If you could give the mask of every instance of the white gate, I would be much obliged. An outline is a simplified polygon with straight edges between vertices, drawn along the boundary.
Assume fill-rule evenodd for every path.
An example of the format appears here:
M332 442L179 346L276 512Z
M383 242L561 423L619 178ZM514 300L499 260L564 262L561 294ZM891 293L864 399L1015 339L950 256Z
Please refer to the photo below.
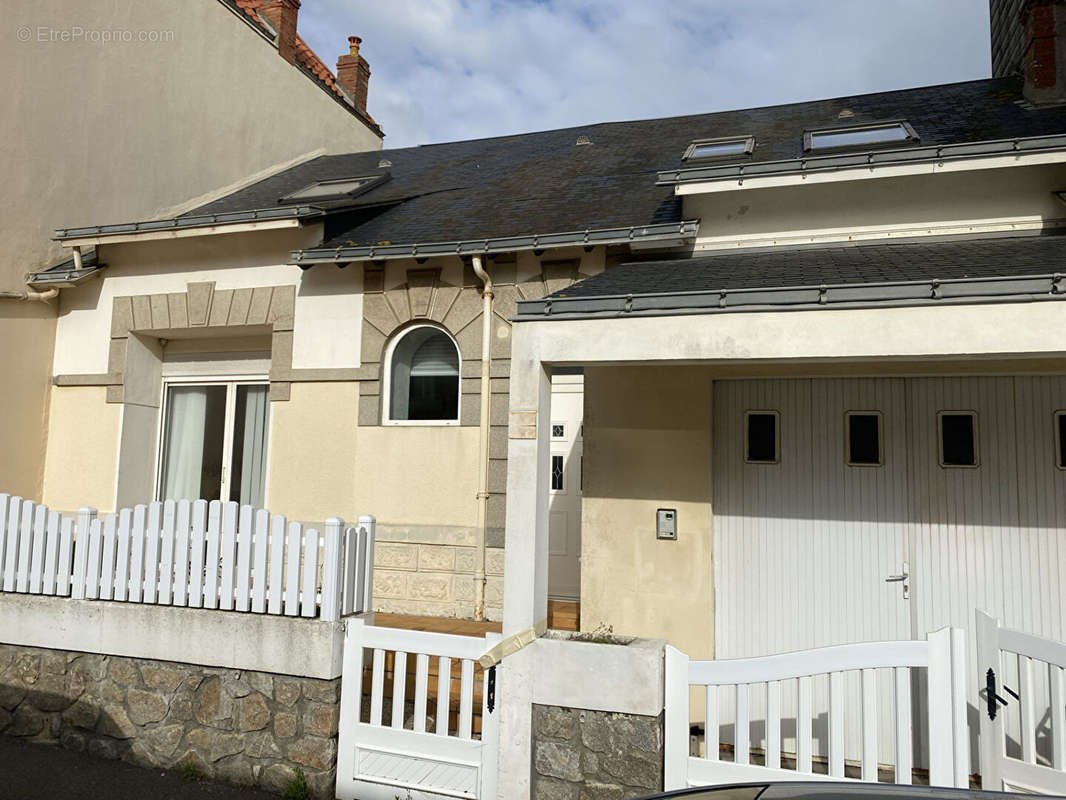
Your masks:
M977 611L978 675L984 688L980 712L980 730L982 757L982 784L984 789L1055 794L1066 794L1066 688L1063 671L1066 666L1066 644L1001 627L995 618ZM1016 707L1016 717L1008 712Z
M665 736L665 789L771 780L845 780L845 727L849 713L856 717L861 731L861 781L878 781L878 736L883 716L892 721L895 782L910 784L917 720L912 719L912 687L915 669L924 668L927 690L917 705L925 709L929 734L928 756L930 785L968 787L968 759L965 693L965 643L963 630L946 628L929 635L927 640L860 643L747 659L692 661L672 647L666 647ZM691 707L703 692L706 740L702 756L689 756ZM733 762L722 761L720 702L724 694L730 695L735 707L732 729ZM751 732L757 721L751 713L755 696L765 699L763 764L752 764ZM824 732L815 733L811 697L818 682L828 685L829 711ZM794 728L797 745L794 768L784 768L782 757L783 720ZM827 775L814 773L814 739L822 734L828 739ZM861 676L861 700L857 708L848 704L844 679L850 671ZM793 719L782 720L782 699L787 693L795 697L797 712ZM890 686L892 701L887 710L879 702L879 683Z
M475 799L496 797L498 715L495 703L494 672L485 670L476 682L476 660L501 636L489 633L486 639L371 626L358 618L349 618L346 629L338 752L337 797L345 800L393 800L397 797L421 799L441 797ZM414 664L413 676L408 673L409 662ZM458 694L451 690L458 677Z

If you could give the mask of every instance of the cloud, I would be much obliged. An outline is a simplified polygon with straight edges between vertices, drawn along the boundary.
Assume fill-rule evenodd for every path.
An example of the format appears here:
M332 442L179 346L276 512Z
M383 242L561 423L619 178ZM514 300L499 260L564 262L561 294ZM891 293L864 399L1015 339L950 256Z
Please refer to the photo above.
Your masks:
M990 75L987 0L724 0L362 0L304 0L299 31L331 66L346 47L346 36L359 34L372 71L368 108L387 133L386 147L502 135L607 121L691 114L974 79Z

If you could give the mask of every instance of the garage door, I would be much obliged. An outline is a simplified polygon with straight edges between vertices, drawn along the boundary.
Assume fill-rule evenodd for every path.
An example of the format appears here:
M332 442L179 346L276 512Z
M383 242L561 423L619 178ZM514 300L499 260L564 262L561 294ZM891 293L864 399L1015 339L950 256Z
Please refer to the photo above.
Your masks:
M713 491L716 598L716 653L719 658L742 657L856 641L917 637L949 623L973 632L975 607L1000 616L1008 626L1063 640L1066 600L1060 584L1066 573L1066 474L1063 468L1061 413L1066 407L1066 378L1054 377L830 379L723 381L715 384ZM971 669L970 697L976 714L977 678ZM885 581L906 574L907 580Z

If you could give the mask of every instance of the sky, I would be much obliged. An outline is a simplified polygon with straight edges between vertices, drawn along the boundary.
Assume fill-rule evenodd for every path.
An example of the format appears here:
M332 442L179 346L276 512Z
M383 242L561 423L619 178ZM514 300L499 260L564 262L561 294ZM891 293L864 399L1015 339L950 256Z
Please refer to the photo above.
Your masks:
M988 0L302 0L298 31L331 68L353 33L363 38L362 53L371 67L368 110L386 133L385 148L495 136L613 121L703 113L989 77Z

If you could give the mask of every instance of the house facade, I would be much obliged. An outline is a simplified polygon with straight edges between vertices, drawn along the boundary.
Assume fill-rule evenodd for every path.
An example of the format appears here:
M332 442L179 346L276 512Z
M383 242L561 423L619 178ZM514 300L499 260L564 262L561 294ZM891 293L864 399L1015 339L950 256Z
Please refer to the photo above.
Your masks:
M58 225L173 216L273 172L324 153L380 149L382 131L366 111L367 62L342 41L336 43L344 53L336 76L297 34L297 0L197 0L189 3L127 2L102 7L57 0L46 2L18 2L7 8L10 42L0 55L0 66L12 91L0 130L4 142L2 210L5 218L4 252L0 257L0 366L6 377L0 447L11 455L0 462L0 484L26 497L39 497L42 491L57 313L50 286L26 287L27 275L71 259L72 253L50 238ZM88 248L83 255L90 264L96 256Z

